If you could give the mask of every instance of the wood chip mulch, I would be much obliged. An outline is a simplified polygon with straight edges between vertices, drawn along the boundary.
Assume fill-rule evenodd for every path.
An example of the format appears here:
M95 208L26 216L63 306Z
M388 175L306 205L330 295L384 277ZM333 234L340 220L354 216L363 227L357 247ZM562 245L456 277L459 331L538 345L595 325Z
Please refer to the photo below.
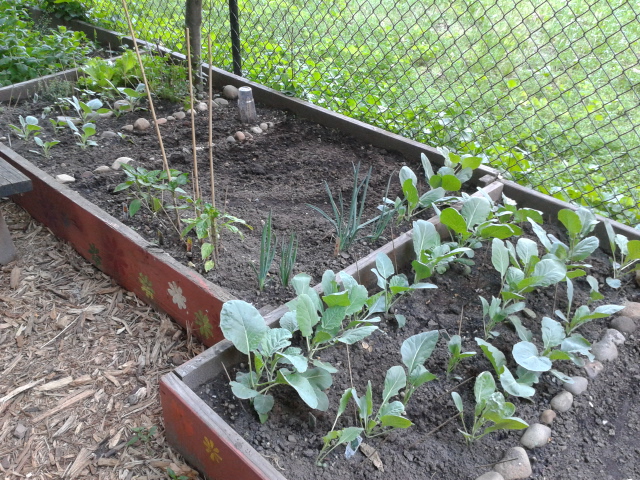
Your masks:
M0 206L19 254L18 258L0 270L0 477L7 479L27 478L34 479L81 478L126 480L137 479L200 478L165 441L157 382L161 376L202 351L202 347L165 315L154 311L131 293L123 289L77 254L72 247L57 238L12 202L0 199Z

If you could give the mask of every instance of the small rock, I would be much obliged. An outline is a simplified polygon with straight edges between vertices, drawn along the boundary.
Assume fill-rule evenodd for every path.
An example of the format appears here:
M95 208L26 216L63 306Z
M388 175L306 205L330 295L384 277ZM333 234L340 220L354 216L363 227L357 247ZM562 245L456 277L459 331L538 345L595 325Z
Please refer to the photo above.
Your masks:
M101 165L103 166L100 166L95 169L94 168L94 173L101 173L110 172L112 169L109 167L105 165Z
M106 138L105 139L117 137L117 135L115 132L108 130L105 131L100 134L101 139L102 138Z
M114 102L113 106L114 110L125 111L130 110L131 108L130 102L126 101L128 100L121 99Z
M150 123L147 119L143 118L138 118L134 123L133 125L136 130L142 131L146 130L150 127Z
M228 101L226 99L222 98L216 98L215 100L214 98L213 104L219 106L226 106L228 105Z
M274 122L267 122L267 125L269 129L270 129L274 128L274 124L275 126Z
M223 89L222 94L226 99L233 100L238 98L238 88L232 85L226 85Z
M206 112L208 109L208 104L205 102L200 102L196 105L195 109L201 112Z
M98 114L98 117L103 119L110 118L114 115L113 111L111 111L107 112Z
M556 412L563 413L567 411L571 408L573 401L573 396L569 391L564 391L557 394L550 402L551 406Z
M165 118L159 118L156 120L156 124L158 125L162 125L167 123L167 119Z
M169 121L175 121L176 119L175 117L170 115L171 116L167 116L166 119Z
M253 135L251 133L245 132L244 131L245 135L245 139L248 141L254 140L253 139Z
M262 129L260 127L256 126L250 128L250 131L255 134L259 134L263 133Z
M588 381L586 378L579 376L572 376L573 383L564 383L563 388L570 393L575 396L582 394L587 389L588 385Z
M609 341L613 342L616 346L624 344L626 340L622 333L615 329L607 329L601 341Z
M263 122L263 123L258 124L260 125L258 126L264 131L268 130L269 127L268 124Z
M114 170L119 170L122 164L128 164L133 161L134 161L132 158L128 157L118 157L113 163L111 168Z
M19 439L23 439L27 432L28 428L21 423L18 423L15 428L13 434L13 436Z
M75 182L75 178L72 176L65 174L60 174L56 176L56 178L59 182L64 184L69 183Z
M597 375L604 369L603 365L600 361L594 360L596 361L585 363L584 368L589 378L593 379L597 377Z
M535 312L529 308L524 308L523 311L524 314L531 319L535 319L537 316Z
M177 366L178 366L184 363L185 360L183 356L179 353L174 353L171 358L172 363Z
M232 136L228 136L226 139L227 143L236 143L236 139Z
M56 119L58 122L62 122L66 123L69 121L75 125L79 125L81 123L81 119L79 118L67 116L57 116Z
M630 318L626 316L619 316L614 318L611 323L611 327L617 330L622 333L630 334L634 332L637 327L634 321Z
M298 442L297 441L296 435L290 434L287 438L289 442L294 443Z
M237 131L234 136L237 141L240 142L244 141L246 137L244 133L240 131Z
M192 110L191 109L187 109L186 111L186 115L187 115L191 116L192 112Z
M527 428L520 441L523 446L530 449L538 448L546 445L551 437L551 429L547 426L539 423L535 423Z
M499 473L494 471L490 471L482 475L475 480L504 480L504 477Z
M93 176L93 173L89 171L86 171L81 174L81 178L85 179L89 178Z
M0 141L5 142L3 141L7 141L7 137L1 136L0 139Z
M555 411L550 409L547 409L540 414L539 421L544 424L548 425L552 424L557 415Z
M134 126L129 124L122 127L122 130L126 132L133 132L134 128Z
M615 343L609 339L604 339L600 341L593 344L591 350L592 353L597 360L601 362L607 361L611 361L615 360L618 356L618 352L617 347Z
M526 451L521 447L513 447L505 452L503 459L514 459L508 461L499 463L494 466L494 471L502 475L505 480L523 479L529 477L532 473L531 466Z
M636 302L626 302L623 304L625 308L618 312L620 316L625 316L630 318L633 320L640 320L640 303Z
M180 111L173 113L173 115L172 115L175 119L180 120L184 119L186 117L186 113L182 111Z

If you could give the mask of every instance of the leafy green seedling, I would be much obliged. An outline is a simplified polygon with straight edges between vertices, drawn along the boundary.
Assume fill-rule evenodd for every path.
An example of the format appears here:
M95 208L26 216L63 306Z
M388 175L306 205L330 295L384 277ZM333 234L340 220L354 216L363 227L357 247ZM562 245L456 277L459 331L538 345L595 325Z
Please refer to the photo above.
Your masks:
M140 106L141 101L146 97L146 92L144 84L140 84L134 89L127 87L122 88L117 88L117 90L124 99L126 103L119 106L118 110L120 114L121 113L138 110Z
M393 305L403 296L419 289L424 289L437 288L436 285L429 283L415 283L410 285L406 275L402 274L395 275L395 269L391 260L385 253L379 253L376 257L376 267L370 270L377 276L377 285L382 291L376 294L376 302L370 312L381 313L389 313ZM400 315L395 315L400 327L404 326L405 320L404 316Z
M418 220L413 223L413 245L416 256L416 260L412 262L412 266L415 273L414 281L417 283L426 278L430 277L435 273L443 274L448 268L451 263L460 263L464 265L469 265L470 260L461 256L471 254L472 250L467 247L460 247L454 242L442 243L440 236L435 227L432 223L424 220Z
M532 375L527 371L523 369L517 369L518 378L516 379L506 365L506 357L501 351L491 344L479 338L475 338L476 343L480 348L493 367L500 381L502 389L507 393L514 396L524 398L530 398L535 394L535 390L531 385L538 382L538 375ZM518 333L521 339L526 340L530 340L531 336L529 331L525 329L519 329Z
M96 134L95 124L91 123L87 123L81 126L81 131L71 120L67 120L67 124L72 131L74 135L78 137L80 141L75 143L83 149L85 149L89 146L98 146L97 142L96 142L90 138Z
M92 120L100 114L107 113L111 110L103 108L103 102L99 99L92 99L85 103L74 96L71 98L64 98L75 110L82 123L86 123L88 120Z
M9 124L10 128L17 132L17 135L24 140L28 141L31 135L36 133L40 131L42 127L38 125L39 122L37 118L32 116L23 117L21 114L19 117L20 126Z
M513 416L516 407L510 402L506 402L503 394L496 391L495 381L491 373L486 371L477 376L474 389L475 401L474 419L473 424L469 430L464 420L464 409L461 396L456 392L452 392L452 397L455 405L460 414L463 430L459 430L469 445L491 432L501 430L521 430L530 426L521 419Z
M389 207L392 205L398 216L398 222L405 220L409 221L414 216L418 214L444 198L446 194L445 188L439 187L435 188L421 195L418 193L418 179L414 172L407 166L403 166L399 173L399 178L403 194L403 198L398 198L393 202L385 196L385 203L382 207ZM424 156L423 162L428 162Z
M51 156L50 152L51 148L59 144L61 141L54 140L50 141L46 141L42 140L39 136L35 136L34 141L36 145L42 148L42 153L32 150L29 151L42 155L46 158L50 158Z
M450 356L447 366L446 372L448 377L456 367L463 359L471 357L476 355L476 352L462 352L462 340L460 335L452 335L448 343L448 349Z
M54 130L54 132L59 132L64 130L68 123L64 120L49 119L50 122Z
M126 446L133 445L139 442L144 443L149 443L155 434L157 429L156 425L151 427L133 427L132 431L134 435L127 441Z
M433 188L437 188L441 187L447 191L454 192L459 191L462 185L472 177L473 170L479 167L483 161L482 157L469 154L460 155L443 147L438 149L444 157L444 166L439 169L437 173L434 172L425 154L421 154L422 163L429 185Z
M281 249L281 259L279 269L279 277L283 286L285 287L289 286L290 281L297 256L298 246L298 242L296 233L292 232L287 243L283 238Z
M640 264L636 262L640 261L640 240L633 240L629 241L627 237L621 234L615 234L609 221L605 221L606 232L608 236L611 253L611 262L613 270L613 277L606 277L606 283L612 288L620 288L621 284L620 277L627 273L640 270Z
M364 432L364 428L360 427L349 427L339 430L335 430L338 420L345 411L354 391L350 388L345 390L341 398L336 416L330 432L323 437L323 446L316 459L316 465L322 466L325 458L336 448L341 445L347 445L357 439Z
M277 240L272 228L272 213L270 211L265 222L264 223L261 235L259 267L256 267L254 263L250 263L255 272L258 280L258 287L260 291L263 291L266 284L268 274L275 256L277 244Z
M121 183L114 188L114 193L130 189L133 197L128 209L129 215L132 218L139 210L144 205L150 213L158 213L163 207L163 201L161 193L164 189L162 186L168 178L166 172L162 170L148 170L142 167L134 167L127 164L123 164L122 169L125 173L126 177L125 181ZM188 174L172 169L170 172L172 179L168 186L171 191L178 193L187 194L181 187L187 183L188 179Z

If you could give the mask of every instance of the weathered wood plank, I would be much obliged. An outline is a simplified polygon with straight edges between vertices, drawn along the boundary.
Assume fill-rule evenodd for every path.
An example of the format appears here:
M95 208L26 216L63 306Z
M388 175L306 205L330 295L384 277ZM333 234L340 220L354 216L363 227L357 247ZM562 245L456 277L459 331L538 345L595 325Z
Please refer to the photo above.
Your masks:
M10 196L14 194L23 193L32 190L32 183L30 179L15 168L7 163L6 161L0 158L0 197Z

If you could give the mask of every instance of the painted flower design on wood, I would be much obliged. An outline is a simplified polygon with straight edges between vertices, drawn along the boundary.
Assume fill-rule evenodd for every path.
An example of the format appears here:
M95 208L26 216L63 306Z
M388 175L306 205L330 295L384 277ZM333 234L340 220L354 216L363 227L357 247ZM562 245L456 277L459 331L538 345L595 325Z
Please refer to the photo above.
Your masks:
M177 305L179 309L186 309L186 297L183 295L181 287L178 286L176 282L169 282L168 294L172 297L173 303Z
M222 457L220 455L220 450L216 447L214 442L209 439L205 435L203 442L206 451L210 458L213 462L218 463L222 461Z
M153 285L148 276L143 274L144 273L139 273L139 277L138 277L141 287L141 288L148 298L153 299L155 291L154 293Z
M207 339L213 335L213 328L206 314L201 311L195 312L195 323L199 331L203 338Z

